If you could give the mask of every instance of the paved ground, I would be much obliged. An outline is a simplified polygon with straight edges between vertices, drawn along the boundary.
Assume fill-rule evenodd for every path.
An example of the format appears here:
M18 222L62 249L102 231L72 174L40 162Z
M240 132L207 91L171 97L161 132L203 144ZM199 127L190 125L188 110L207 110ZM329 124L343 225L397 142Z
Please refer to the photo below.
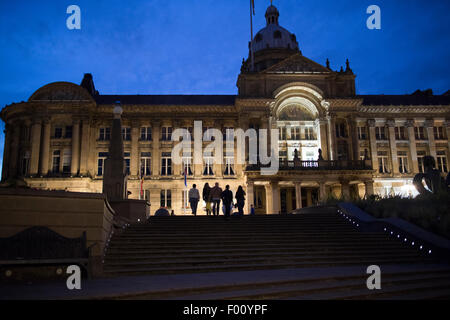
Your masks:
M281 281L296 281L304 279L332 279L338 277L361 275L363 284L368 276L366 272L366 267L358 266L351 266L347 267L308 268L292 269L248 271L163 275L133 276L112 278L94 279L82 281L82 290L68 290L65 283L52 283L29 285L1 285L0 290L0 299L82 299L137 298L141 295L159 293L167 293L168 291L204 288L213 288L223 286L274 282ZM386 265L381 267L382 275L395 272L413 272L417 270L428 270L430 274L449 267L444 265Z

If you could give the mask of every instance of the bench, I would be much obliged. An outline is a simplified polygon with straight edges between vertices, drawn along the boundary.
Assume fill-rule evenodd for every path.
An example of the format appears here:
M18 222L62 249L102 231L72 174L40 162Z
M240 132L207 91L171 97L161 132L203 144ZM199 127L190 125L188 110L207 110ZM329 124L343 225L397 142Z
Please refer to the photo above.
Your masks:
M67 238L46 227L39 226L35 226L24 230L10 237L4 238L0 238L0 267L7 267L49 265L71 265L75 264L81 267L85 274L89 276L88 265L91 247L87 247L86 232L84 231L81 237L75 238Z

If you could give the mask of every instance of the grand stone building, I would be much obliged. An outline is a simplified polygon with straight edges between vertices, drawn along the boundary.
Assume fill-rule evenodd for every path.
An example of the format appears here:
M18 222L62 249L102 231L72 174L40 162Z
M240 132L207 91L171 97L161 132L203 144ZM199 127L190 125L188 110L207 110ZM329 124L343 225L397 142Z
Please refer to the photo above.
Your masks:
M355 89L355 76L349 64L337 71L331 69L327 60L325 67L303 56L295 36L279 25L279 12L273 5L266 10L267 25L255 35L252 45L254 52L254 61L244 59L237 81L238 95L103 95L96 91L92 75L86 73L80 85L67 82L54 82L39 88L27 101L8 105L0 113L5 125L5 144L3 160L2 182L22 178L31 188L91 192L102 192L102 177L110 140L114 105L119 101L124 111L122 116L123 124L124 155L128 172L128 189L131 193L130 198L139 198L142 175L143 196L150 201L153 211L162 206L170 208L181 215L186 204L183 173L188 172L188 185L219 182L222 186L229 184L234 192L240 184L247 192L247 211L253 203L257 213L288 212L296 208L310 206L330 196L361 197L375 193L383 196L396 194L413 195L412 177L423 170L423 156L428 155L435 157L437 167L443 175L447 172L450 146L450 94L434 95L428 91L418 91L409 95L357 95ZM200 165L187 156L179 166L172 162L171 151L175 142L170 140L174 128L186 128L191 131L195 120L202 120L203 129L218 128L226 135L226 128L278 129L280 169L276 175L262 175L258 165L238 165L234 155L225 154L222 164L214 163L213 158L203 158Z

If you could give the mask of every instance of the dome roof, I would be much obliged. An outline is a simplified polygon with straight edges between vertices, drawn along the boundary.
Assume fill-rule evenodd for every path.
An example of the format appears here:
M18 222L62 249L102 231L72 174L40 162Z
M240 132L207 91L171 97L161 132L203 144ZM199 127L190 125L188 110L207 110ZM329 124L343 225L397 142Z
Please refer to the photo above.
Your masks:
M295 35L290 33L289 31L279 25L278 21L279 15L278 9L274 6L270 5L266 11L265 18L266 16L266 27L260 30L255 36L253 40L253 47L254 53L266 49L280 49L278 48L285 49L297 50L299 49L297 40Z

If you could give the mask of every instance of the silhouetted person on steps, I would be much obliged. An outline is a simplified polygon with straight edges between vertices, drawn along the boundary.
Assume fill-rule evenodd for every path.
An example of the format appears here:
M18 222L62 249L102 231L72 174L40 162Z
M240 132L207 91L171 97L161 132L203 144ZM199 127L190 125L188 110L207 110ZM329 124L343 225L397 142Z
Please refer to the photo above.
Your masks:
M205 183L202 193L202 199L205 201L206 205L206 213L208 216L211 215L211 200L210 195L211 189L208 183Z
M239 215L241 216L245 213L243 213L243 208L245 204L245 196L246 194L242 187L243 186L239 186L237 191L235 195L235 199L236 198Z
M200 197L198 189L196 189L196 184L193 184L193 189L192 187L189 191L189 201L191 206L192 212L193 215L196 216L197 207Z
M215 215L219 215L220 211L220 203L222 194L222 190L219 186L219 184L220 183L216 182L214 187L211 189L210 193L210 197L213 204L213 208L212 208L214 216Z
M230 215L231 206L233 201L233 194L231 190L229 190L229 185L226 185L226 189L222 192L222 196L221 196L223 203L225 207L225 216L227 220Z

